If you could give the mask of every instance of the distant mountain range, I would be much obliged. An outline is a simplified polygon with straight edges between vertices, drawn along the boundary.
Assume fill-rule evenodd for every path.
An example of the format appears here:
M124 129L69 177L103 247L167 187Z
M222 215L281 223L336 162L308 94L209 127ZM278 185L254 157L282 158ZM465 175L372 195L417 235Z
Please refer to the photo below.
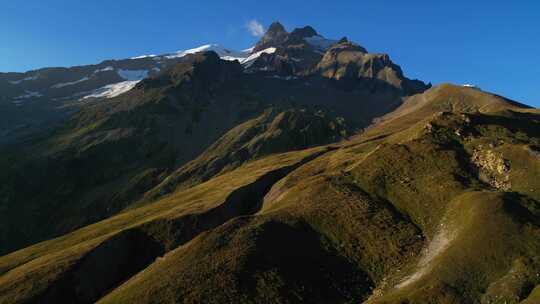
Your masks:
M401 88L401 82L405 79L399 67L393 65L386 55L368 55L365 49L345 40L339 41L324 38L310 27L295 30L288 34L280 23L273 23L266 34L255 47L241 51L235 51L213 44L162 55L147 55L121 60L108 60L95 65L80 66L68 68L46 68L24 73L0 73L0 129L0 144L13 142L34 134L64 119L84 105L115 97L130 90L142 79L156 75L182 61L186 55L211 51L216 53L223 60L238 61L247 73L266 71L274 76L289 79L296 77L320 74L336 78L342 77L344 73L356 73L358 77L381 79L393 86ZM327 50L335 47L327 56L335 56L338 47L341 54L351 54L356 52L358 58L351 59L361 65L355 69L345 72L345 66L349 62L338 62L336 58L329 57L321 61ZM422 83L406 83L404 88L410 91L422 89ZM325 66L317 66L319 62Z
M346 39L326 39L309 26L288 31L276 21L254 47L240 52L211 44L170 54L142 56L71 68L49 68L23 73L0 73L0 303L484 303L539 303L540 295L540 111L469 85L444 84L434 87L419 80L409 80L387 54L370 54L366 48Z

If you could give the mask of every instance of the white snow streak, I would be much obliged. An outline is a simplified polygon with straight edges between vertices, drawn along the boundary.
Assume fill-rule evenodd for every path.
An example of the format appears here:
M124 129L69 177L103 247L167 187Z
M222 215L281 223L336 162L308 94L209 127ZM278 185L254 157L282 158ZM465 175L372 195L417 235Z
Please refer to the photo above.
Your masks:
M27 99L41 97L44 95L40 94L42 93L25 90L25 94L20 96L14 97L12 102L18 106L19 106Z
M15 85L19 84L24 81L29 81L36 80L38 77L38 75L34 75L34 76L27 77L23 79L15 81L8 81L12 84L16 84Z
M277 48L271 47L266 49L253 54L252 55L253 47L249 48L242 51L236 51L227 49L220 46L216 44L208 44L196 48L180 51L174 54L168 55L165 57L169 59L180 58L192 54L201 52L214 51L219 55L221 59L225 60L232 61L238 60L241 64L249 66L259 57L263 54L270 54L275 52Z
M149 54L151 55L143 55L129 58L132 59L137 59L152 58L158 56L154 54Z
M134 81L126 81L118 83L107 85L96 90L92 94L82 97L81 100L91 98L112 98L120 95L132 89L136 84L140 82L140 80L136 80Z
M102 72L108 71L112 71L115 69L111 66L107 66L107 67L100 69L94 71L94 75L95 74Z
M240 61L240 63L246 66L246 67L250 67L255 61L258 58L263 54L271 54L276 52L276 48L272 47L265 49L255 53Z
M169 59L180 58L184 57L190 54L192 54L209 51L213 51L217 53L221 57L239 58L243 58L249 53L235 51L224 48L216 44L208 44L196 48L185 50L179 51L173 54L164 56Z
M54 89L62 88L68 86L69 86L83 82L89 80L89 78L87 77L82 77L84 78L75 81L63 83L59 83L52 86L51 88L56 88Z

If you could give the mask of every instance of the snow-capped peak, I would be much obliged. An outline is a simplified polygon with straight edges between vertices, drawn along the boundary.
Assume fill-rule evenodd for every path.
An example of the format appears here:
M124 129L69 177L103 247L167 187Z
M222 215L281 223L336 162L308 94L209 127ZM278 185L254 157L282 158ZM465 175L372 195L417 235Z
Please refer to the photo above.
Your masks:
M237 51L225 48L220 46L216 44L208 44L196 48L180 51L170 55L164 57L170 59L176 58L180 58L190 54L193 54L201 52L213 51L217 53L220 58L224 60L233 61L238 60L242 64L246 66L250 65L259 57L263 54L270 54L275 52L277 48L271 47L252 54L254 47L249 48L241 51Z
M195 48L186 50L182 50L170 55L164 56L169 59L178 58L184 57L189 54L193 54L201 52L212 51L216 52L220 57L224 57L241 58L245 57L246 53L242 52L235 51L222 47L217 44L208 44Z

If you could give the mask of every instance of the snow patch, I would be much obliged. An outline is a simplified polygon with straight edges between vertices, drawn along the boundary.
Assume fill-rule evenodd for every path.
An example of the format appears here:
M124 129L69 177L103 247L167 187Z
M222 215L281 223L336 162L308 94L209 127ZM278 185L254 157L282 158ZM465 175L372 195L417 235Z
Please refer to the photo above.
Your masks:
M240 51L236 51L224 48L216 44L208 44L196 48L180 51L170 55L164 57L168 59L181 58L186 56L192 54L203 52L213 51L218 54L221 59L229 61L233 61L238 60L241 64L249 66L259 57L263 54L270 54L275 52L277 48L271 47L266 49L252 54L254 47L250 48Z
M185 50L179 51L174 54L166 56L168 59L185 57L190 54L196 54L196 53L212 51L216 52L222 59L227 60L240 60L247 57L247 56L252 49L248 49L240 52L224 48L216 44L208 44L196 48Z
M115 68L111 66L107 66L107 67L100 69L95 70L94 73L95 74L108 71L113 71L114 69Z
M42 93L25 90L25 94L13 98L13 102L14 104L19 105L25 101L27 99L41 97L44 95L40 94Z
M185 50L179 51L173 54L165 56L168 59L181 58L186 56L190 54L194 54L202 52L213 51L217 53L221 57L229 57L234 58L243 57L243 53L230 50L222 47L216 44L208 44L196 48Z
M154 54L149 54L151 55L144 55L128 58L133 60L135 59L137 59L152 58L158 56Z
M464 84L461 86L465 87L477 89L479 89L479 87L473 84Z
M89 78L87 77L83 77L83 78L72 82L60 83L54 85L50 88L56 88L54 89L62 88L68 86L69 86L83 82L89 80Z
M127 70L119 69L118 71L118 75L124 79L128 81L139 81L147 77L148 77L148 70Z
M136 80L132 81L126 81L118 83L107 85L96 90L91 94L85 96L80 99L82 100L92 98L112 98L120 95L132 89L136 84L140 82L140 80Z
M265 49L250 55L246 58L240 61L240 63L246 67L250 67L256 60L258 58L263 54L270 54L275 53L277 49L275 47L271 47L266 49Z
M38 77L38 75L34 75L34 76L27 77L23 79L15 81L8 81L12 84L16 85L22 83L20 82L28 81L32 81L37 79Z

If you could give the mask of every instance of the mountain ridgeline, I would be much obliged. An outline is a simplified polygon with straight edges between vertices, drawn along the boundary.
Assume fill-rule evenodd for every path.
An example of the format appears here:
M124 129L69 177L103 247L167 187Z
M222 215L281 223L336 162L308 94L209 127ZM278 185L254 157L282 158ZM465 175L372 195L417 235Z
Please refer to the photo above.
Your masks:
M0 116L6 116L0 139L0 303L520 303L540 303L540 111L476 88L444 84L435 87L407 77L387 54L375 54L347 39L327 39L309 26L288 31L276 21L253 48L239 52L212 45L175 53L107 61L96 65L0 74Z
M91 97L91 101L79 103L80 110L63 120L58 120L48 133L36 135L6 148L4 169L1 175L4 211L1 216L0 247L3 252L66 233L119 212L153 193L161 193L175 176L191 167L198 156L204 157L215 150L215 146L233 136L225 134L228 130L247 133L251 142L242 143L249 146L239 151L234 151L241 143L236 142L214 154L216 165L203 164L192 177L181 173L179 179L194 180L207 179L227 168L231 168L245 161L273 153L305 148L338 140L370 124L372 120L397 107L409 92L403 89L400 82L386 82L386 73L369 73L365 75L351 75L346 79L325 76L318 66L323 61L322 46L304 41L301 54L295 46L302 36L273 30L279 25L273 25L252 53L261 55L243 64L236 60L223 60L216 51L197 52L173 59L176 63L155 74L141 73L151 75L134 84L132 89L115 97ZM300 71L295 66L303 56L318 56L318 62ZM261 52L257 47L270 42L275 52ZM406 83L398 67L388 61L388 69L394 71ZM363 60L357 58L354 64L362 69ZM336 53L335 47L326 46L329 53ZM279 116L275 122L269 121L269 109L272 117ZM286 73L278 67L289 66ZM219 153L236 154L230 158ZM265 120L264 126L258 124L261 119ZM336 60L336 70L342 64Z

